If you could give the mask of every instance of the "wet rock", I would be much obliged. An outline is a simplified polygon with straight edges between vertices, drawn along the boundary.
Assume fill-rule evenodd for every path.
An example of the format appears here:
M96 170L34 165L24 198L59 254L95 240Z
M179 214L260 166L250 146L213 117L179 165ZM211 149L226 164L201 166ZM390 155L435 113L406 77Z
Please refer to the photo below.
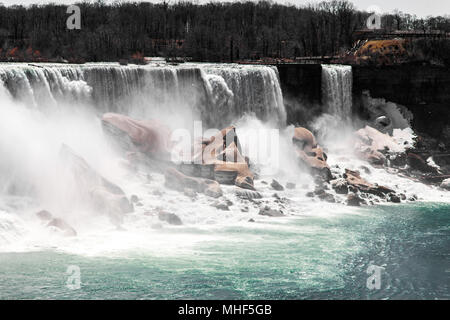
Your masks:
M241 207L241 212L249 212L249 208L247 206L242 208Z
M211 205L217 209L225 211L229 211L229 206L225 203L221 202L217 202Z
M306 196L312 198L314 197L314 192L310 192L306 193Z
M271 185L271 187L275 190L279 191L283 191L284 189L284 188L279 182L274 179L273 178Z
M350 206L359 206L365 202L364 200L360 198L357 194L353 193L352 193L347 196L347 205Z
M299 159L299 164L309 170L312 175L320 177L325 181L329 182L332 178L331 171L327 163L327 156L323 150L323 149L318 146L316 140L314 136L310 131L305 128L300 127L294 129L294 135L292 139L298 159Z
M95 210L104 214L107 215L110 220L114 225L119 226L123 223L123 217L125 214L133 212L134 208L133 204L129 201L125 195L113 194L109 192L103 187L97 187L90 190L89 194L90 202Z
M254 223L256 221L253 219L249 219L248 222Z
M399 196L393 193L391 193L387 195L387 200L394 203L401 203L401 200Z
M165 171L165 183L166 187L180 191L184 191L185 188L191 189L196 192L203 193L208 196L215 198L219 198L223 195L222 191L218 182L212 180L201 178L192 177L185 175L174 168L170 168Z
M194 199L197 197L197 193L193 190L189 188L185 188L183 191L183 194L188 197Z
M215 180L221 184L230 185L234 185L237 177L238 173L234 171L215 171Z
M250 200L251 199L261 199L262 197L262 196L259 192L250 190L244 190L238 189L240 190L236 190L236 194L239 198L244 199Z
M338 179L331 181L331 185L337 194L348 194L349 191L348 184L345 179Z
M367 167L365 166L361 166L358 168L364 171L364 173L369 174L371 173L371 170Z
M130 200L132 203L136 203L140 200L139 199L136 195L132 195L130 199Z
M223 200L228 206L232 206L234 203L230 200L226 198L223 199Z
M320 200L325 201L331 203L335 203L336 201L333 195L332 195L328 193L325 192L319 195L319 199L322 199Z
M292 190L296 188L296 184L294 183L290 183L289 181L286 185L287 190L288 189L291 189Z
M325 194L325 190L324 190L320 188L316 188L314 191L314 195L320 196L321 195Z
M265 208L260 209L259 214L260 215L272 217L281 217L285 215L281 212L282 211L272 209L268 206L263 207Z
M407 155L404 153L400 153L402 154L396 154L389 157L390 164L393 166L400 167L404 167L407 163Z
M442 182L440 185L441 188L448 190L450 190L450 179L447 179L443 181Z
M36 214L38 218L44 221L48 221L52 219L53 217L51 213L49 211L45 210L42 210L36 213Z
M102 128L108 138L113 142L124 150L133 152L138 151L143 154L147 155L153 159L164 160L170 160L170 129L160 122L156 120L136 120L124 115L112 113L105 113L102 118Z
M54 227L62 231L63 231L64 235L67 236L74 237L72 236L77 236L77 233L75 229L71 226L64 220L60 218L52 218L47 225L47 227Z
M206 188L204 191L204 194L210 197L214 198L218 198L222 196L223 194L219 184L211 180L205 180Z
M159 220L164 221L172 225L182 225L182 222L180 218L175 214L162 211L161 210L158 214L158 216Z
M404 201L407 199L406 195L402 193L400 195L400 199Z
M377 184L372 184L363 179L358 171L354 171L347 169L345 169L344 177L349 186L354 188L352 190L356 189L364 193L374 194L378 196L383 197L387 194L391 193L395 193L393 190L383 186L375 185Z
M272 196L277 199L280 199L280 196L276 193L275 192Z
M202 146L201 159L204 164L209 165L214 165L215 180L225 183L234 184L245 189L254 190L254 175L249 167L249 159L241 154L241 148L239 140L237 136L235 127L231 126L220 131L209 139L204 139L202 142Z
M428 165L428 164L420 155L412 153L408 153L407 156L407 163L412 170L415 170L427 173L438 173L437 169Z

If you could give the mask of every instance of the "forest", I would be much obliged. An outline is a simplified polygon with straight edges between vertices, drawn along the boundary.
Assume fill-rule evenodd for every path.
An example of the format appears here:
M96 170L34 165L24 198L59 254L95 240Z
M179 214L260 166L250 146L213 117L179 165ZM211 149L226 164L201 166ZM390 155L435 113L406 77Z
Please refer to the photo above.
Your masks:
M22 6L18 5L8 6L0 5L0 61L47 61L62 59L71 62L98 61L117 61L121 59L139 59L145 56L186 57L195 61L229 62L249 59L274 58L292 58L306 56L316 56L337 55L350 49L355 42L354 31L365 28L367 18L372 14L357 10L350 1L335 0L302 6L276 4L270 1L214 2L203 4L187 1L151 3L118 1L109 5L102 1L77 3L81 10L81 29L70 30L65 26L68 18L67 6L58 4ZM382 25L385 30L439 30L450 33L450 16L421 18L400 12L382 15Z

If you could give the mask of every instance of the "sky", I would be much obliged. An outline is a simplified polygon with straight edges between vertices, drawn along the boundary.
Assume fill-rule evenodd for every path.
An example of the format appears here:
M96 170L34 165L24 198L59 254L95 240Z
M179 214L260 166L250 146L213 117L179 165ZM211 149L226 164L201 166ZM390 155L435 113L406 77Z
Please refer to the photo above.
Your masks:
M450 0L350 0L358 9L365 10L374 6L380 8L381 12L391 12L396 9L406 13L414 14L420 17L425 17L431 15L437 16L438 15L450 15ZM18 4L27 5L35 3L47 3L52 1L46 0L0 0L4 5L9 5ZM274 0L275 2L296 4L299 5L321 1L319 0ZM78 1L76 0L55 0L52 2L59 3L71 4ZM137 1L158 2L162 2L162 0L134 0ZM199 3L208 2L210 0L200 0ZM106 0L106 2L112 2L115 0ZM171 2L176 2L176 0L171 0Z

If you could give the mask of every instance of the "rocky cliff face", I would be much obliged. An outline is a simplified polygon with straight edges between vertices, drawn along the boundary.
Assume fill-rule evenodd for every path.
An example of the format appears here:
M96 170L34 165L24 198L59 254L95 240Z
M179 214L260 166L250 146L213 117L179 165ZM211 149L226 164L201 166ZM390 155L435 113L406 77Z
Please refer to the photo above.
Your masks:
M450 68L435 66L411 65L403 65L399 66L372 67L364 66L353 66L353 85L354 107L358 108L360 99L362 94L365 90L369 90L372 97L377 98L383 98L389 101L400 104L408 108L413 113L413 119L412 124L414 129L419 132L427 134L433 137L443 139L442 134L450 131ZM450 136L446 138L450 140Z
M318 115L321 111L321 75L322 69L320 64L286 64L284 65L277 65L280 79L280 83L283 94L285 108L287 113L287 124L298 124L305 125L311 116Z
M446 140L450 146L450 68L437 66L411 65L398 65L381 67L365 66L353 66L353 108L356 113L362 108L363 100L363 92L369 91L372 98L383 98L387 101L393 102L406 107L413 115L412 125L415 130L442 141ZM321 65L277 65L287 113L287 123L305 124L308 120L322 112L321 81Z

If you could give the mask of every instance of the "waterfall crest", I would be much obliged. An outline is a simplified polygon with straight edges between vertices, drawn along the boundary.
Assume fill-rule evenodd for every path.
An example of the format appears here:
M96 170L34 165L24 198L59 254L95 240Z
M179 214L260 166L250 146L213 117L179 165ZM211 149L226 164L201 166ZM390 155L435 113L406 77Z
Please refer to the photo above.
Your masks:
M161 65L134 66L121 66L113 64L60 65L52 64L29 65L25 64L0 64L0 79L11 96L31 107L39 109L60 108L60 104L82 104L92 106L98 114L110 111L122 113L138 117L148 117L181 113L183 118L191 120L203 120L209 125L224 126L248 113L252 113L261 120L272 121L283 126L287 120L277 71L275 67L257 66L194 64L186 64L181 66Z
M349 120L352 112L352 66L332 65L322 65L322 101L326 108L326 112L343 120Z

